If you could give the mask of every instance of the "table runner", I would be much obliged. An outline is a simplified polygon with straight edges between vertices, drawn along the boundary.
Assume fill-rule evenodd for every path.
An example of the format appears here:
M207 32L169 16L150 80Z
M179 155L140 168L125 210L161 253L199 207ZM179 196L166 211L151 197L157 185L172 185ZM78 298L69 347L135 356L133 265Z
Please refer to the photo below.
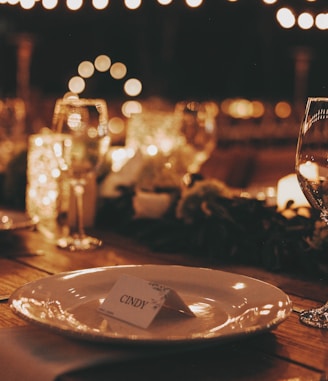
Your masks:
M55 333L32 326L25 326L23 327L8 328L0 330L0 380L9 381L55 381L59 376L72 371L85 368L102 363L119 362L135 358L151 355L151 350L142 350L135 348L115 347L107 344L93 343L77 340L62 336Z

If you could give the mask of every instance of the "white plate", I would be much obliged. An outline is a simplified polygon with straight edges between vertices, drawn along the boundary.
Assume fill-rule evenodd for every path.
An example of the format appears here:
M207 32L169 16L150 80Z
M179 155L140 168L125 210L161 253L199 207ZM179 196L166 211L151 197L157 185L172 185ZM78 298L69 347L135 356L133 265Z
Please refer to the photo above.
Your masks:
M28 321L48 328L64 334L95 341L147 344L176 344L231 339L268 330L285 320L291 311L292 305L287 295L276 287L252 278L211 269L177 266L141 265L139 266L128 266L106 267L63 273L29 283L16 290L10 298L10 305L14 312ZM166 285L175 290L195 314L196 318L190 318L162 310L146 330L106 316L96 310L106 296L115 282L123 274L127 274Z
M34 226L35 225L37 221L34 220L30 218L25 214L27 213L17 211L2 209L0 209L0 231L4 231L22 229Z

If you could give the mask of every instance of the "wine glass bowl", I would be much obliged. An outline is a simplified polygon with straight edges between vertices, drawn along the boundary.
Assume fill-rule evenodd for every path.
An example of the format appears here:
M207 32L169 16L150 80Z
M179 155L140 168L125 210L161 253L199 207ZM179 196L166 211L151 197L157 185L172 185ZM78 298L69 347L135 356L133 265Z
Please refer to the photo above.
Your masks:
M72 251L79 250L86 250L98 247L103 243L97 238L89 236L85 233L83 223L83 197L88 177L92 174L96 174L104 162L107 154L110 142L110 138L108 130L108 115L106 102L102 99L65 98L57 100L55 105L53 117L53 131L63 137L54 144L54 152L60 169L70 182L76 201L76 230L68 236L58 239L58 245L62 248L67 248Z
M321 219L328 224L328 98L316 98L312 97L307 100L304 118L301 124L296 151L296 162L295 169L299 183L304 194L312 207L319 211ZM301 312L300 317L300 321L304 324L319 328L328 328L328 302L321 307Z

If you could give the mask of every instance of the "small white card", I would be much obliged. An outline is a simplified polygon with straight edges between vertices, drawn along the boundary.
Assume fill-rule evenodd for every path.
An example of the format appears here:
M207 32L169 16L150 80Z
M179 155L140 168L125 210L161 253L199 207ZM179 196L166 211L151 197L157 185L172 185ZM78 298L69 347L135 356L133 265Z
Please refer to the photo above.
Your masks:
M167 286L128 275L123 274L116 282L99 308L101 312L107 315L143 328L147 328L151 323L162 308L165 307L172 309L191 317L195 316L189 308L175 291Z

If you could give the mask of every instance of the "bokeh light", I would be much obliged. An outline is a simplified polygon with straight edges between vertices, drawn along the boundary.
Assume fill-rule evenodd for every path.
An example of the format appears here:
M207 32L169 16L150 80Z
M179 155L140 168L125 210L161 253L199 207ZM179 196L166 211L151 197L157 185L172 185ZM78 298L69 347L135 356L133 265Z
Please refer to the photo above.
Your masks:
M131 101L131 100L123 103L121 110L122 114L126 117L130 118L132 114L141 113L142 111L142 106L140 102L138 101Z
M83 4L83 0L67 0L66 4L68 9L73 10L77 10L81 8Z
M157 2L161 5L168 5L172 3L174 1L172 0L157 0Z
M90 78L94 73L94 69L95 71L94 65L89 61L84 61L80 63L78 67L78 72L81 77L86 78Z
M132 96L136 96L140 94L142 90L142 86L141 81L135 78L130 78L132 79L127 80L124 85L124 90L127 95Z
M124 0L124 2L125 6L129 9L134 10L140 7L142 2L141 0Z
M120 62L116 62L111 66L110 71L111 76L115 79L120 79L124 78L127 73L127 70L126 65Z
M32 9L33 8L35 4L35 0L20 0L20 4L22 8L28 10L28 9Z
M195 8L201 6L203 2L203 0L185 0L186 5L188 5L190 7Z
M114 134L122 134L124 130L125 126L124 120L122 118L118 117L114 117L110 119L108 123L108 127L111 133Z
M94 8L98 10L102 10L106 8L109 4L109 0L92 0L92 4Z
M274 111L277 117L281 118L282 119L288 118L291 114L292 110L291 105L287 102L283 101L279 101L275 106Z
M94 63L95 67L99 72L103 72L108 71L111 65L111 59L106 55L100 55L95 59Z
M277 13L276 16L277 20L282 27L287 29L292 28L295 24L296 20L294 15L292 11L288 8L280 8Z
M45 9L50 10L55 9L58 4L58 0L42 0L42 5Z
M78 76L74 76L76 77L73 77L69 80L68 87L71 92L78 94L82 92L85 88L85 83L84 79Z
M300 14L297 20L298 24L300 28L306 30L312 28L313 24L314 26L314 21L313 17L310 13L306 12L304 12Z
M320 13L316 16L315 20L315 24L318 29L323 30L327 30L328 28L328 13Z

